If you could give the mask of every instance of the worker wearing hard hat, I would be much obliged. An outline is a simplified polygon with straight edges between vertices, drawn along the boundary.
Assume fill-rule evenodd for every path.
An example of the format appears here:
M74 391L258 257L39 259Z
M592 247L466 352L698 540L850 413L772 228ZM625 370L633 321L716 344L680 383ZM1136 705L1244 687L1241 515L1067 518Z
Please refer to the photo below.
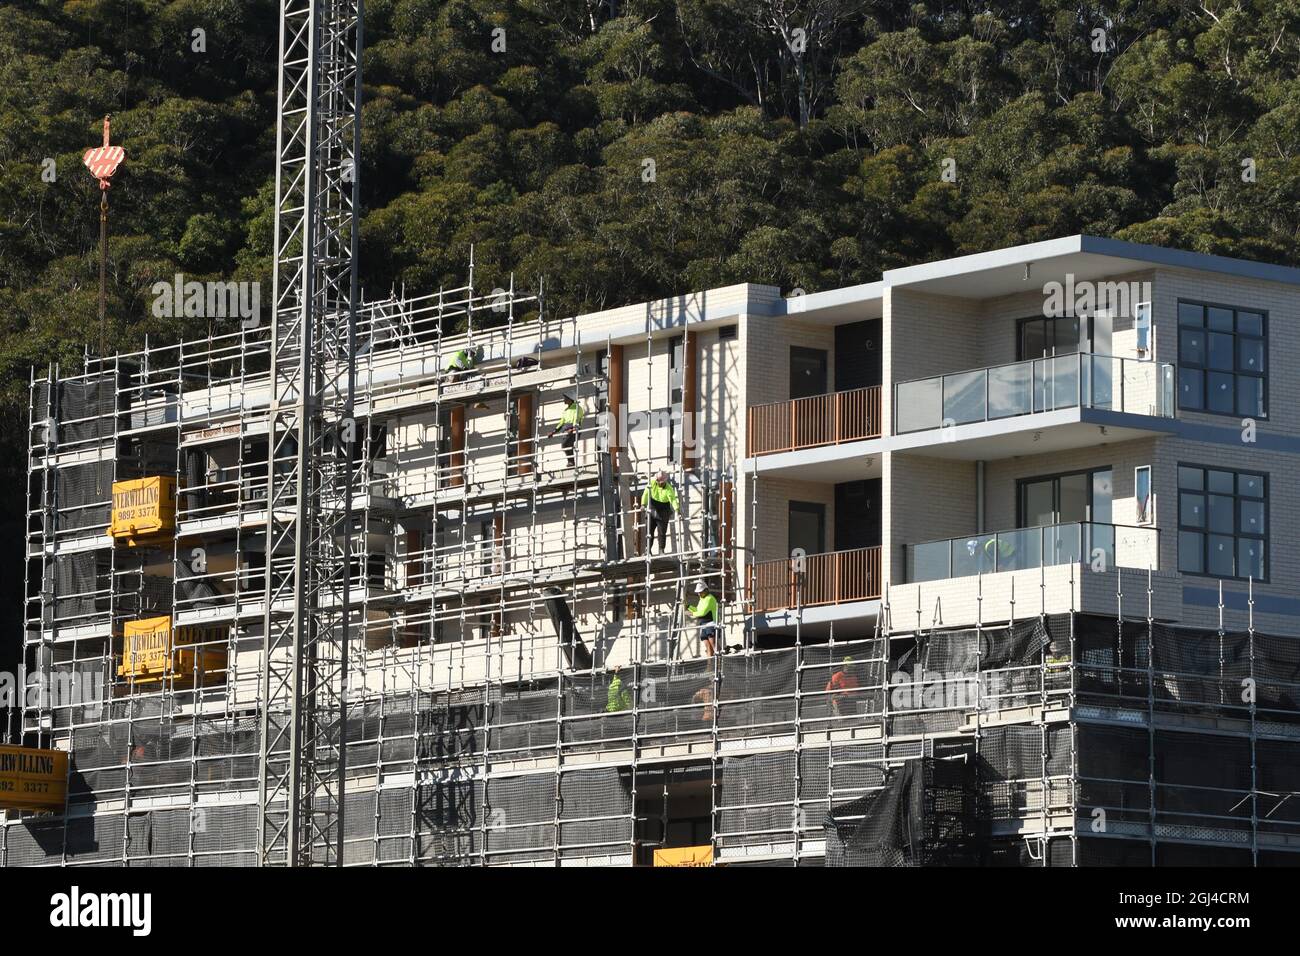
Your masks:
M562 443L571 468L576 466L576 443L580 427L584 417L584 410L582 406L573 395L566 394L563 396L566 404L559 420L551 432L549 438L562 433L564 437Z
M462 348L453 353L447 364L445 370L449 378L453 381L469 373L475 366L477 360L472 349Z
M700 636L710 657L715 656L715 642L721 638L721 632L719 624L720 608L716 597L710 593L707 584L701 581L697 583L694 590L697 598L696 604L687 606L687 612L700 622Z
M852 696L851 692L857 690L860 684L857 678L851 673L850 668L853 664L853 659L850 655L843 658L841 668L832 675L825 688L826 692L831 694L831 708L833 716L842 716L844 711L851 711Z
M642 497L642 507L647 511L649 518L645 552L649 553L654 539L657 533L659 551L662 555L666 550L666 539L669 524L679 510L679 505L676 489L669 479L667 471L660 469L645 490Z

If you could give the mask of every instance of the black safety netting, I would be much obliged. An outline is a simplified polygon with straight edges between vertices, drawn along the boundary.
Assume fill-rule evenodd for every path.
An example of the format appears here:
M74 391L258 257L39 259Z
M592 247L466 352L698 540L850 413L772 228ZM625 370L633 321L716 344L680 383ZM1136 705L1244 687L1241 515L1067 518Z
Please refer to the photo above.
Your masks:
M1152 822L1161 835L1177 834L1190 839L1231 839L1226 834L1250 829L1253 814L1260 830L1276 830L1294 836L1300 813L1293 805L1291 794L1300 793L1300 771L1294 770L1300 757L1300 742L1256 740L1253 755L1251 741L1245 734L1205 733L1159 729L1152 735L1146 729L1080 725L1076 731L1079 762L1076 811L1112 833L1127 834L1147 833Z
M53 595L53 613L55 621L67 626L76 626L91 623L97 615L108 615L110 604L110 557L98 550L55 555L46 566Z
M918 634L912 660L901 660L900 664L906 667L911 663L919 664L925 671L945 673L972 673L1004 667L1028 666L1039 663L1043 652L1051 640L1044 622L1037 618L1004 627L990 627Z
M553 774L492 778L486 785L483 812L487 815L488 829L486 848L489 863L499 863L549 860L554 858L556 802L555 781Z
M1152 848L1148 841L1114 836L1080 836L1077 840L1076 863L1081 867L1149 867L1153 865Z
M1260 830L1300 833L1296 826L1300 824L1300 741L1258 740L1255 745L1257 808Z
M916 634L913 646L899 657L890 676L888 707L890 712L889 730L892 735L952 733L966 724L972 711L1014 708L1042 700L1042 655L1052 642L1046 626L1040 618L1008 626Z
M1160 826L1207 827L1238 829L1250 827L1251 805L1250 795L1252 778L1250 740L1244 736L1184 733L1160 730L1155 734L1154 745L1157 822Z
M1068 724L1051 725L1011 725L988 727L981 730L978 755L978 776L985 814L992 819L1009 819L1027 811L1040 810L1045 802L1067 804L1070 792L1071 754L1071 733Z
M878 722L883 711L888 664L888 640L880 638L842 644L809 646L803 649L803 674L801 680L800 720L803 725L814 729L855 726Z
M120 700L107 705L99 723L74 729L71 738L69 800L72 805L119 797L128 786L134 791L149 790L154 795L188 792L192 785L197 793L243 790L257 785L260 724L256 717L201 719L174 719L161 714L159 700L130 704Z
M57 514L53 527L45 527L46 533L52 533L92 528L106 529L110 520L114 464L110 459L65 466L44 473L47 481L53 475L51 503Z
M424 863L449 864L466 861L468 857L478 854L482 844L481 809L484 789L481 781L454 776L419 785L415 793L416 859Z
M983 843L973 762L962 760L937 760L929 757L911 760L891 771L883 789L833 808L825 818L826 866L908 866L971 865L979 861Z
M1218 631L1133 621L1122 623L1078 614L1075 621L1076 690L1081 701L1109 706L1147 707L1149 697L1157 710L1248 718L1252 696L1257 707L1256 720L1289 723L1300 710L1300 639L1240 631Z
M62 445L112 439L116 430L116 376L110 372L99 376L58 383L55 416L59 424L58 440Z
M798 823L796 803L797 789L797 759L794 751L730 757L722 761L715 842L721 847L790 842Z
M455 761L482 755L484 743L485 711L484 695L482 690L445 692L434 694L422 693L419 712L420 756L423 760L436 762Z
M563 682L563 742L576 751L596 751L611 747L626 746L633 733L633 703L635 691L631 667L626 674L621 671L617 676L611 671L592 671L576 677L566 677Z
M1125 698L1139 698L1145 701L1147 694L1147 626L1145 622L1124 622L1087 615L1075 615L1072 622L1067 614L1052 629L1053 646L1062 657L1070 653L1072 628L1076 694L1079 700L1113 707Z
M721 660L720 704L718 715L720 735L725 738L758 735L778 735L792 732L794 728L798 675L796 653L790 650L754 655L726 657Z
M1077 771L1076 802L1078 813L1104 825L1145 824L1149 817L1151 802L1150 786L1149 735L1145 729L1101 726L1082 724L1077 729L1078 767ZM1094 815L1100 809L1104 815Z
M1249 638L1244 634L1219 634L1214 632L1177 628L1156 624L1151 627L1151 648L1152 690L1158 706L1163 702L1178 704L1209 705L1216 708L1241 708L1245 706L1242 693L1244 680L1250 677Z
M1281 719L1285 721L1293 720L1295 714L1300 713L1300 639L1255 633L1253 637L1251 668L1255 684L1256 702L1259 709L1257 720Z
M559 832L560 856L565 858L584 857L630 857L633 837L631 775L616 768L598 768L589 770L571 771L560 774Z
M499 759L522 759L539 755L543 752L554 753L557 741L557 692L554 682L540 681L531 684L495 689L488 706L489 737L488 748L493 757Z

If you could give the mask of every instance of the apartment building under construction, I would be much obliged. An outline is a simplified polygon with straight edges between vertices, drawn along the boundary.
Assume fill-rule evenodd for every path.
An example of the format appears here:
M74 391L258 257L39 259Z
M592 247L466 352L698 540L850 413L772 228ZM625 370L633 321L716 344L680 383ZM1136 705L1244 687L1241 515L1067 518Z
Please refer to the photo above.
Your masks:
M356 322L352 400L329 436L335 466L320 479L313 530L342 556L330 573L341 694L320 697L294 727L276 689L285 655L267 631L301 597L290 582L296 542L278 531L276 476L299 452L276 436L272 337L258 326L35 373L31 393L24 699L5 741L69 755L63 806L8 811L0 827L3 865L288 863L274 839L278 771L303 774L309 803L308 861L349 865L840 865L1300 863L1300 594L1296 593L1299 435L1300 270L1078 236L888 272L880 282L788 298L771 286L739 285L569 318L549 316L539 295L467 287L365 304ZM661 550L649 530L642 497L657 471L668 470L680 504ZM720 602L718 655L707 656L694 615L699 584ZM337 746L292 769L323 724L337 728ZM571 448L555 427L573 401L583 410Z

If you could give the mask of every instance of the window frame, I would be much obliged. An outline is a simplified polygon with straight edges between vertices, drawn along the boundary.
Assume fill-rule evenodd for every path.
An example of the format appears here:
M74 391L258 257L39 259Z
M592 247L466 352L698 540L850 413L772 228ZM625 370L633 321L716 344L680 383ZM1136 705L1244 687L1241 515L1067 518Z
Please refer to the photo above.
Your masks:
M1176 403L1177 410L1237 419L1269 420L1269 372L1271 365L1269 342L1269 311L1261 308L1244 307L1193 299L1177 298L1175 316L1177 366L1179 381L1175 383ZM1208 404L1208 377L1210 373L1231 374L1233 381L1232 395L1233 411L1228 412L1212 410ZM1263 413L1244 415L1237 410L1239 381L1241 377L1261 380ZM1209 365L1209 337L1210 332L1231 335L1233 370L1229 373ZM1257 374L1239 369L1240 345L1242 341L1259 341L1262 345L1264 371ZM1198 328L1205 334L1204 356L1200 364L1184 362L1182 344L1184 330ZM1184 370L1200 372L1202 379L1202 403L1200 407L1184 405L1181 395L1181 375ZM1222 309L1231 312L1233 329L1229 332L1211 329L1208 324L1209 309ZM1238 332L1238 323L1241 312L1261 316L1261 332L1259 336ZM1202 323L1199 327L1181 325L1180 313L1183 305L1201 308L1202 312Z
M793 530L793 516L796 510L808 515L815 515L818 523L819 550L811 553L818 554L827 554L827 505L823 502L815 502L803 500L787 499L787 556L793 552L792 534Z
M1271 473L1257 469L1238 469L1178 460L1175 466L1175 490L1177 494L1177 510L1175 534L1175 566L1180 574L1224 581L1252 581L1262 584L1271 583L1271 534L1272 522L1270 504ZM1202 496L1209 496L1207 474L1211 471L1231 474L1233 478L1233 517L1234 529L1232 533L1234 573L1230 575L1215 574L1209 570L1208 551L1210 534L1222 534L1210 530L1208 523L1208 501L1206 508L1206 523L1201 526L1184 524L1183 497L1185 489L1181 487L1180 473L1183 468L1201 471L1202 475ZM1263 577L1254 578L1237 573L1239 540L1258 541L1262 543L1264 571ZM1201 571L1184 570L1181 561L1181 540L1183 532L1196 533L1202 536ZM1264 531L1262 535L1241 532L1240 505L1242 501L1262 502L1264 514ZM1238 490L1237 479L1242 475L1258 476L1264 481L1262 495L1259 499L1242 496ZM1188 493L1197 493L1188 489Z
M1052 357L1059 357L1064 355L1081 354L1093 355L1095 344L1095 328L1093 315L1071 315L1048 316L1040 315L1023 317L1016 320L1016 363L1040 360ZM1083 329L1082 341L1087 346L1074 353L1059 353L1053 352L1051 356L1036 355L1026 356L1024 346L1024 329L1032 322L1054 323L1069 320L1077 321Z
M1111 497L1112 509L1115 500L1114 485L1114 465L1107 464L1088 468L1022 477L1016 480L1016 530L1021 530L1027 527L1041 527L1037 525L1029 526L1025 524L1024 490L1026 485L1049 481L1053 481L1053 510L1059 512L1060 496L1060 479L1083 475L1087 480L1087 503L1088 517L1085 523L1115 525L1112 512L1112 522L1099 522L1093 517L1094 507L1094 475L1107 471L1111 472ZM1064 522L1070 524L1076 522Z

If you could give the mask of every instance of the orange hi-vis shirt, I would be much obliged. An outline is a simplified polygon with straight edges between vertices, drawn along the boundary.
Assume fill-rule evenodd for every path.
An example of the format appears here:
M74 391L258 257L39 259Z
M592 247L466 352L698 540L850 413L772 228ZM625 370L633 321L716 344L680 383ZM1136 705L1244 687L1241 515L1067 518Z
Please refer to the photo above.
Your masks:
M826 691L848 691L856 689L860 686L858 679L852 675L844 671L836 671L832 676L826 687Z

